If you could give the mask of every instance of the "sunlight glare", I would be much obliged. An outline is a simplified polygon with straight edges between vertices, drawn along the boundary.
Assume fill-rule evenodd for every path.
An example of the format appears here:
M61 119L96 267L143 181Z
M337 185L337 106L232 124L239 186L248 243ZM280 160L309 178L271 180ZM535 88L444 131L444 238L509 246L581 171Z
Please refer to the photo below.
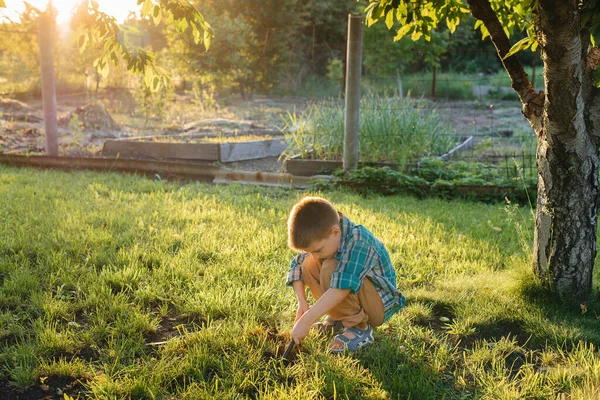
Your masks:
M127 17L131 10L137 10L137 0L98 0L99 7L100 11L104 12L116 18L118 23L122 23ZM78 0L53 0L52 4L58 10L57 23L62 24L67 23L70 19L72 11ZM23 0L6 0L7 9L0 9L0 17L5 15L14 20L18 20L18 13L22 12L25 8ZM48 0L27 0L27 3L41 10L47 9Z

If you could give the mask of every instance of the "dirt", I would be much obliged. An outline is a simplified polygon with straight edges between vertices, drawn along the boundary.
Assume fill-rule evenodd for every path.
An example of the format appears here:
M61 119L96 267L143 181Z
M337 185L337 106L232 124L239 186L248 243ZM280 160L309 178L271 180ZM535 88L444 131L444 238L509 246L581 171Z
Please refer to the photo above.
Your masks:
M147 345L151 347L160 346L169 340L183 335L189 331L197 330L204 322L201 318L189 315L180 315L168 314L170 315L163 316L160 325L155 331L151 332L147 335Z
M56 400L65 398L64 394L76 399L85 394L85 389L84 384L89 380L84 377L79 378L59 376L54 375L52 376L42 377L33 385L25 389L17 389L11 386L7 380L0 380L0 399L15 400Z
M84 132L89 133L99 138L111 138L118 137L123 130L112 117L101 102L95 101L76 108L68 113L61 115L58 119L58 126L73 131L80 130Z

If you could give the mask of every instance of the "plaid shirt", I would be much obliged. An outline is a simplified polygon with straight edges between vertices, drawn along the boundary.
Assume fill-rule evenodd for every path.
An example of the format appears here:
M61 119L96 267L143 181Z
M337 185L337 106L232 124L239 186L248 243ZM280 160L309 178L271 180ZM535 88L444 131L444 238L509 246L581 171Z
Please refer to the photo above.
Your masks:
M361 225L356 225L340 212L342 232L339 248L334 258L340 261L332 275L330 288L350 289L350 293L356 294L360 289L364 278L369 277L373 283L383 302L385 315L384 322L405 305L405 299L396 287L396 276L388 252L384 246L368 229ZM300 253L292 260L286 283L289 287L295 280L303 280L301 265L309 253Z

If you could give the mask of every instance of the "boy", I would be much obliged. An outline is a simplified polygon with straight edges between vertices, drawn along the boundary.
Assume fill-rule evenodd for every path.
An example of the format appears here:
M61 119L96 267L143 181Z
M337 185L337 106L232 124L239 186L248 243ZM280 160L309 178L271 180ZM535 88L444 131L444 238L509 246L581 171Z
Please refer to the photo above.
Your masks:
M288 221L288 246L299 253L291 263L286 284L293 287L298 300L298 305L292 337L298 345L308 334L311 326L323 332L334 333L341 331L331 342L330 351L334 353L353 352L370 344L374 341L372 328L380 325L405 305L405 299L396 288L396 278L389 255L383 244L365 227L353 223L345 216L337 211L331 203L320 197L305 197L292 207ZM305 293L305 284L317 301L312 307L308 305ZM313 324L324 315L328 315L324 322Z

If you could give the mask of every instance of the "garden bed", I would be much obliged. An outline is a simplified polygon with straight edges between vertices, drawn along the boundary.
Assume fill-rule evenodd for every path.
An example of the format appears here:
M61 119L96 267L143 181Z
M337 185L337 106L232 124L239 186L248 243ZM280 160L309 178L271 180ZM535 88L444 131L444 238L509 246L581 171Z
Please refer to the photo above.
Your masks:
M303 159L296 156L287 160L284 165L287 173L297 176L311 176L323 174L328 174L343 167L343 161ZM395 163L362 162L357 165L360 167L368 166L373 167L388 167L394 170L398 170L402 165Z
M347 187L362 194L371 193L378 193L386 195L393 195L397 194L410 195L415 195L420 198L425 197L435 197L447 199L460 198L464 198L482 201L502 201L507 198L513 200L522 201L526 203L537 197L537 186L531 186L522 187L512 186L490 185L475 185L432 184L415 183L409 184L401 182L396 183L382 182L360 182L349 180L332 181L328 182L323 182L320 187Z
M309 159L301 158L298 154L285 161L285 171L296 176L310 176L329 173L343 167L343 161ZM469 136L464 138L459 144L446 153L440 156L440 159L445 160L449 159L461 151L472 148L473 142L473 137ZM358 167L362 167L366 166L373 167L388 167L394 170L404 171L412 164L406 164L382 162L359 162Z
M230 162L248 160L280 155L285 148L285 142L283 137L273 137L269 139L257 140L243 140L227 138L221 138L221 142L214 138L208 139L204 137L187 137L177 142L173 136L155 136L144 138L133 138L106 140L102 152L102 156L141 159L176 160L197 161Z

